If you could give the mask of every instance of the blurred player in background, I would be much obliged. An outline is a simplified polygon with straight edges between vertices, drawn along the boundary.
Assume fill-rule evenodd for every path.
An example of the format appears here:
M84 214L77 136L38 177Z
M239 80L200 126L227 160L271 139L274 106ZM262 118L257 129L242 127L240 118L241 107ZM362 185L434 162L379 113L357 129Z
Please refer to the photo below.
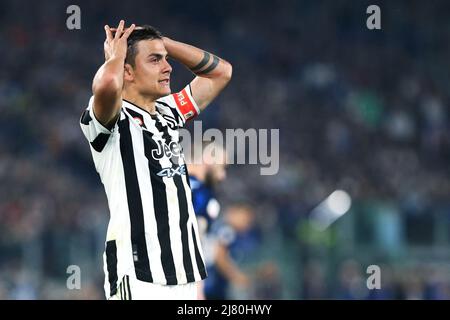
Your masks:
M215 195L215 187L226 178L226 153L222 146L213 142L209 144L195 145L194 157L188 165L193 204L199 227L200 238L204 252L205 263L207 268L214 263L214 240L212 242L210 230L215 220L219 217L220 209L220 205ZM204 299L204 283L201 283L198 288L199 294L199 299Z
M213 142L201 147L197 145L194 147L201 150L195 153L196 157L193 162L188 164L188 169L193 197L193 203L199 226L201 236L206 235L209 231L214 220L218 217L220 210L220 205L215 196L215 189L226 177L226 152L223 147Z
M242 240L239 236L247 233L253 227L254 214L253 209L245 204L235 204L227 209L223 218L220 214L221 207L216 197L215 190L218 185L226 179L227 151L215 142L195 146L193 162L188 165L194 207L198 222L201 240L205 255L205 263L209 276L199 286L199 299L205 299L224 300L228 298L228 292L230 285L242 289L248 288L250 282L249 278L238 266L233 255L234 251L239 251Z
M105 290L108 299L197 299L197 282L207 277L191 195L184 157L179 142L179 129L196 116L223 90L231 78L232 68L229 63L207 52L186 44L162 36L160 32L149 26L136 28L134 24L126 28L123 19L115 30L105 25L106 39L104 43L105 62L98 70L93 81L93 96L81 118L81 128L90 145L95 166L105 187L110 213L104 258ZM182 91L171 95L170 81L172 69L168 61L169 56L189 68L196 76Z
M247 296L249 292L241 292L248 290L250 283L250 277L237 265L238 256L252 251L254 238L249 234L254 224L254 210L249 206L245 204L234 204L225 211L223 218L219 219L212 225L208 238L209 244L213 249L213 263L207 265L208 277L204 284L204 294L206 299L211 300L225 300L229 298L228 294L231 286L240 290L242 296Z

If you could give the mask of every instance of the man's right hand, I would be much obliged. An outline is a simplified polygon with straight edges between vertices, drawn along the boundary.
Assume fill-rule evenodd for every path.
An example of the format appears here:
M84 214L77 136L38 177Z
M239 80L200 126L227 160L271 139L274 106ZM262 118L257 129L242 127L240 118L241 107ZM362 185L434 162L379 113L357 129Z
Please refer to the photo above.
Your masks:
M93 106L94 114L98 121L106 127L110 128L118 118L122 100L121 96L123 87L124 70L124 66L127 53L127 39L136 26L133 23L130 28L124 30L125 21L121 20L115 35L109 26L105 26L106 38L104 45L105 56L106 60L104 64L98 70L94 78L92 88L94 97Z
M105 59L106 61L111 58L115 58L122 59L124 62L126 57L127 51L127 40L129 36L135 28L135 24L132 24L128 29L124 30L125 21L121 20L117 28L118 29L111 29L108 25L105 26L106 38L104 45ZM113 30L116 32L113 36Z

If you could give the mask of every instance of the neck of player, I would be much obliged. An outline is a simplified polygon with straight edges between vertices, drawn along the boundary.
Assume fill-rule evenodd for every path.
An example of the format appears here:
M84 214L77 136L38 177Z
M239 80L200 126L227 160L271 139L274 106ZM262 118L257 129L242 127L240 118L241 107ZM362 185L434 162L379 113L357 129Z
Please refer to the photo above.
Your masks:
M155 99L152 97L148 97L137 94L124 90L122 93L122 98L126 100L143 109L152 115L156 115Z

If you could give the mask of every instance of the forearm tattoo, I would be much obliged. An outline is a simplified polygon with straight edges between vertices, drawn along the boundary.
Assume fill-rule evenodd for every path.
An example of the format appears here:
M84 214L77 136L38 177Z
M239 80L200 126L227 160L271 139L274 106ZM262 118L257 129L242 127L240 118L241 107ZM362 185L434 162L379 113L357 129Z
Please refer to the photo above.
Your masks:
M211 59L211 55L207 52L205 50L203 58L195 67L191 68L191 71L198 75L202 74L206 74L209 73L215 69L219 63L220 60L217 56L213 55L212 63L210 63L208 67L207 65ZM204 70L200 70L206 66L207 66Z
M196 72L203 68L209 61L210 59L210 55L209 53L205 51L204 54L203 59L200 61L201 62L192 68L190 69L194 72Z

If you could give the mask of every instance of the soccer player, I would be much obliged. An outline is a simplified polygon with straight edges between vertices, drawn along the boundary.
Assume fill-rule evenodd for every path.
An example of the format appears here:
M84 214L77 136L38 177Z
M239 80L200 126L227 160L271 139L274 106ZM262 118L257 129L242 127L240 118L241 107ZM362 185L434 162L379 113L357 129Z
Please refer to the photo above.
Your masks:
M226 165L227 156L223 147L214 142L201 146L201 152L195 152L197 158L194 157L193 161L188 165L194 210L198 221L200 238L204 252L204 258L206 269L215 263L215 258L216 240L211 238L211 227L219 216L220 210L220 205L215 196L215 187L226 178ZM199 299L205 299L204 290L204 285L201 281L198 288L199 292ZM194 147L200 148L200 143ZM207 150L213 150L209 153Z
M199 154L198 158L194 158L193 162L188 164L188 168L191 188L193 197L193 203L199 226L201 237L204 237L210 230L212 224L219 214L220 210L220 205L215 196L215 189L226 177L227 155L225 149L221 146L214 142L203 145L201 152L194 153Z
M253 208L245 204L236 203L227 208L223 218L218 220L212 227L208 241L214 243L214 258L213 263L207 265L208 277L204 282L204 295L207 300L225 300L229 298L229 291L231 287L239 288L241 292L245 291L249 288L251 281L250 277L240 268L237 259L237 255L250 251L256 241L250 232L253 227L254 219L254 212Z
M105 280L105 291L108 299L197 299L197 282L207 278L184 157L179 142L179 130L188 121L196 117L225 87L232 77L232 67L228 62L198 48L162 36L160 32L149 26L137 27L133 24L127 29L122 19L115 30L105 25L106 39L104 43L105 62L96 73L92 84L93 95L80 119L82 131L89 142L94 163L106 192L110 214L104 258ZM197 76L178 93L171 94L170 83L172 69L168 61L169 56L178 61L191 70Z

